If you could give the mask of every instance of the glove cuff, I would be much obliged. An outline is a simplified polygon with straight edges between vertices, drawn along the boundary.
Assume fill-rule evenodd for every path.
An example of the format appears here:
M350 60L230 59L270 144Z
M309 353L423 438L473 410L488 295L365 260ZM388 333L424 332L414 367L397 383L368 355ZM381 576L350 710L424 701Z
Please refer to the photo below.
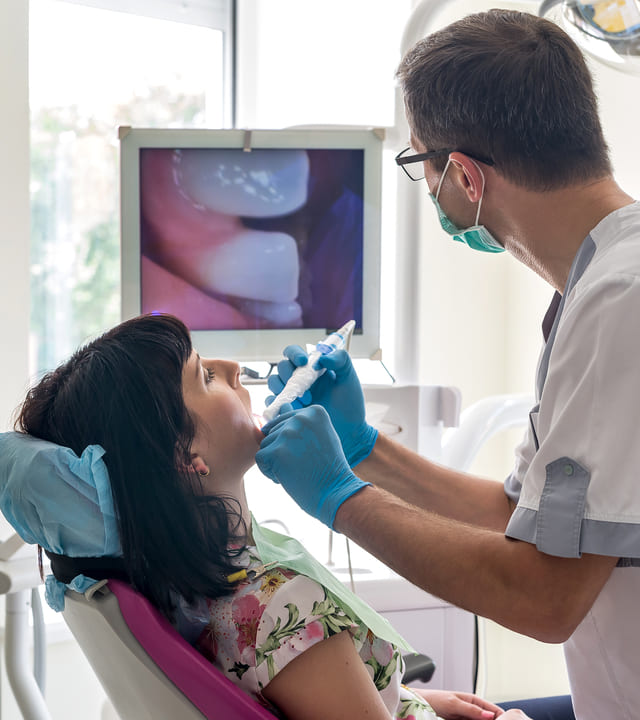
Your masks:
M350 467L353 468L369 456L372 451L378 436L378 430L367 424L363 428L359 437L351 443L348 453L345 453Z
M372 483L363 481L353 474L349 482L338 491L334 491L321 510L321 514L319 518L323 523L333 530L335 518L338 510L345 501L365 487Z

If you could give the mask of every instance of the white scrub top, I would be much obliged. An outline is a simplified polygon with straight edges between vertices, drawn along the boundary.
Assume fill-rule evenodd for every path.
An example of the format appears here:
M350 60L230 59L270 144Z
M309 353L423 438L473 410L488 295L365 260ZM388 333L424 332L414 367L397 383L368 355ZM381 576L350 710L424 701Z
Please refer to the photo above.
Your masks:
M541 552L560 557L579 557L583 552L621 558L587 616L564 646L577 720L630 719L640 717L640 620L637 612L640 601L640 203L636 202L607 215L589 234L578 251L539 362L537 378L537 404L530 414L530 424L522 445L518 448L515 469L505 482L505 492L517 505L506 531L507 536L535 544Z

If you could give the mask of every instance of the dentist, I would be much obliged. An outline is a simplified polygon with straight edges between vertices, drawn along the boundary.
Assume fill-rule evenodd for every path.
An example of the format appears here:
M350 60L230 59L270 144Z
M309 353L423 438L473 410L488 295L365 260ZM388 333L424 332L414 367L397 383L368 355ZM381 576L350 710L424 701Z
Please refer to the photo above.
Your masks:
M362 390L347 354L338 350L319 361L329 370L312 387L310 407L280 415L262 429L266 436L255 459L263 473L282 484L303 509L354 540L412 582L435 595L514 630L546 642L564 643L577 720L636 717L640 703L640 625L636 603L640 593L640 442L636 439L640 393L640 206L614 182L590 74L578 47L554 24L526 13L495 10L466 17L420 41L404 58L399 69L413 145L396 159L412 179L425 179L445 232L474 249L491 252L507 251L544 278L557 291L543 323L545 342L537 373L537 401L514 468L504 485L437 466L389 439L366 424ZM290 346L271 388L278 393L295 366L307 362L303 350Z

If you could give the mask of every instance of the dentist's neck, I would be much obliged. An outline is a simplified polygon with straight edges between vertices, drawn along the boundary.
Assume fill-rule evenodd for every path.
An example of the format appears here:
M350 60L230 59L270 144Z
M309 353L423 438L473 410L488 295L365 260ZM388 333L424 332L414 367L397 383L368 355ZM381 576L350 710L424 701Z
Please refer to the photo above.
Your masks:
M616 184L611 176L587 183L547 192L535 192L523 189L505 181L499 189L503 211L497 210L494 202L493 213L497 213L498 237L504 238L505 248L515 257L536 272L561 294L564 290L573 261L584 240L597 224L612 212L635 201Z

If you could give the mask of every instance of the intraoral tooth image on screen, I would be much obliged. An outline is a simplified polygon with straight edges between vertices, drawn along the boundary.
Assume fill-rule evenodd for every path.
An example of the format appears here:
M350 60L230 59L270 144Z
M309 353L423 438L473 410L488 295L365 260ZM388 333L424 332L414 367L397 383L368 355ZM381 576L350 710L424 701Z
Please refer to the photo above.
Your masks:
M240 330L285 328L336 328L354 318L358 329L362 327L363 269L363 189L364 151L360 149L329 149L265 148L245 152L240 148L140 148L140 312L168 312L179 316L192 330Z
M143 313L166 312L181 318L191 330L194 345L202 355L240 361L278 363L287 344L312 345L353 319L357 322L348 349L353 358L372 359L380 356L381 259L383 132L372 128L292 128L276 130L201 129L123 127L119 129L120 150L121 260L121 312L123 320Z

